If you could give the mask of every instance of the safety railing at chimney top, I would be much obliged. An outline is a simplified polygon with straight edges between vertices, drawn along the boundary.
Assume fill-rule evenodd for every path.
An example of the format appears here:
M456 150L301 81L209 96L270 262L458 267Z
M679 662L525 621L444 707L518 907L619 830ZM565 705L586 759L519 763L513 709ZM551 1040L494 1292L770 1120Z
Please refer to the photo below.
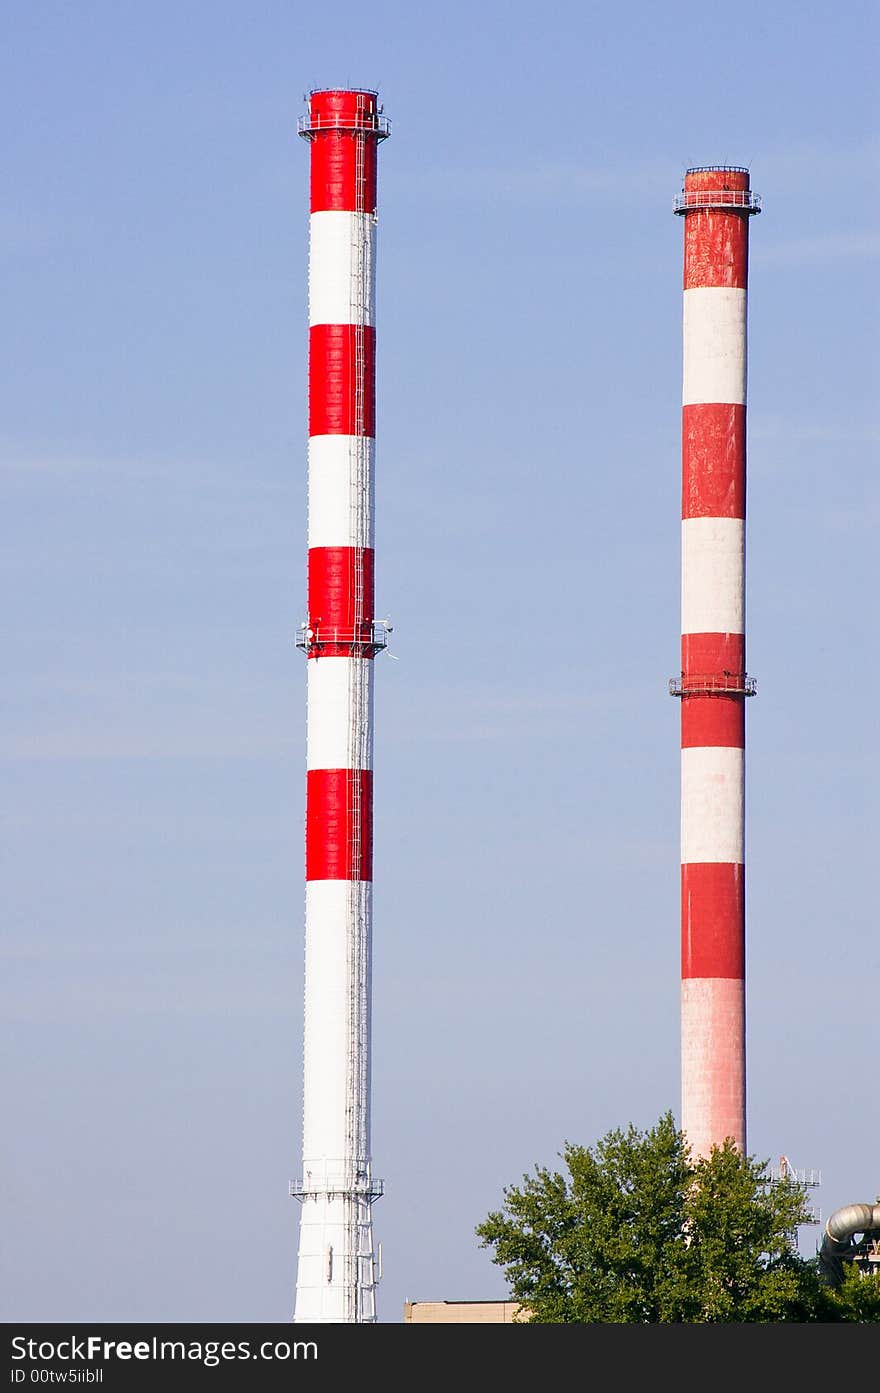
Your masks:
M673 212L680 213L701 208L731 208L758 214L761 210L761 195L750 190L734 189L718 189L712 190L695 189L683 191L673 198Z
M364 110L353 113L332 112L300 115L297 120L297 130L300 135L307 136L314 133L335 129L347 131L363 131L375 134L380 140L385 138L391 134L391 124L389 118L377 112Z

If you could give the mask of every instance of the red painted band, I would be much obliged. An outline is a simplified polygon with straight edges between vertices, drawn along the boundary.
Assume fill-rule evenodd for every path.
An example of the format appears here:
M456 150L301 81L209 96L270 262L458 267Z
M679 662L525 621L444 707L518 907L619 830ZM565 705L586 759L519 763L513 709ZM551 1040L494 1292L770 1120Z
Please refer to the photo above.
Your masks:
M375 329L371 326L321 324L310 327L309 366L309 432L310 436L335 434L375 436Z
M369 133L332 130L314 136L310 169L310 212L343 211L375 213L377 204L377 142ZM358 164L362 159L362 178L359 178ZM360 145L363 155L357 151Z
M685 213L684 260L684 290L701 287L747 288L748 275L748 214L726 209L702 209Z
M682 687L692 686L693 694L681 698L681 748L712 746L745 748L745 697L722 695L719 689L730 685L741 686L745 676L745 640L742 634L703 633L683 635L681 641Z
M745 639L743 634L723 633L682 634L681 641L682 672L686 675L741 674L745 673Z
M308 551L308 603L309 627L317 631L343 630L350 632L357 622L369 626L374 617L374 550L370 548L338 547L314 547Z
M313 213L376 213L376 138L362 131L324 131L322 135L316 135L312 148L311 179L312 184L311 209ZM358 162L362 162L362 171L358 170ZM357 151L361 145L362 155Z
M681 749L713 746L745 749L745 698L739 697L701 694L681 697Z
M311 770L307 772L306 843L306 880L372 880L373 777L371 770Z
M344 126L353 125L368 125L374 121L379 109L377 93L373 89L349 88L323 88L313 90L309 97L309 113L311 124L318 129L329 126L337 122Z
M310 123L313 131L310 167L311 212L332 210L376 212L376 162L377 138L370 128L375 128L378 112L376 93L345 89L330 89L311 93L309 108Z
M718 166L713 168L691 169L686 172L683 184L685 192L728 190L738 191L750 189L750 178L749 171L743 168Z
M746 490L746 408L744 404L726 404L710 403L683 406L682 425L682 518L712 517L745 518Z
M734 863L690 863L681 867L681 978L744 978L745 958L744 929L744 866Z

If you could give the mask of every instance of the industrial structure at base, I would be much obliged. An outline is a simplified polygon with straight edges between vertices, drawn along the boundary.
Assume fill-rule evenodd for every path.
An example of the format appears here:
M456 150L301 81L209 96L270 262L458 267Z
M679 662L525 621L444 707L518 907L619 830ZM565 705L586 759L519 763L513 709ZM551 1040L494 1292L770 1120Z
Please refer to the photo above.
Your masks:
M862 1276L875 1275L880 1279L880 1196L875 1204L856 1203L845 1206L835 1211L825 1224L822 1242L818 1251L818 1270L823 1281L833 1288L839 1287L844 1279L844 1263L855 1264Z
M681 701L681 1127L695 1155L704 1156L731 1136L741 1152L746 1150L744 820L745 701L756 687L745 668L746 358L749 217L761 211L746 168L724 165L690 168L672 208L684 218L681 611L681 674L668 685Z
M522 1323L528 1320L528 1310L515 1301L487 1301L472 1300L460 1302L446 1301L435 1302L425 1301L405 1301L403 1322L439 1324L466 1323L484 1324L493 1323Z
M366 89L314 89L298 131L310 144L308 541L308 614L297 643L307 657L306 909L302 1179L291 1183L289 1192L302 1203L294 1320L298 1322L375 1323L376 1284L382 1270L373 1247L372 1206L384 1187L372 1174L370 1125L371 1061L373 659L387 644L388 626L374 616L375 274L377 145L390 133L375 91Z

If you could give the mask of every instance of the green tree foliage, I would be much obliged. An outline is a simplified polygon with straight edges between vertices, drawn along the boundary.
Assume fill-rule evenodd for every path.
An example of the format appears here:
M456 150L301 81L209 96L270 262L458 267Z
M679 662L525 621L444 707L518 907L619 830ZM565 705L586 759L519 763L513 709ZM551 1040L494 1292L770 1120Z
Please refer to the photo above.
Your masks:
M563 1154L567 1175L539 1167L518 1186L505 1187L503 1209L489 1214L475 1230L482 1247L494 1249L493 1261L504 1269L513 1299L522 1302L534 1323L721 1323L846 1320L862 1292L837 1301L820 1287L815 1265L798 1256L792 1237L808 1216L804 1191L793 1182L771 1183L768 1166L740 1153L730 1140L706 1157L694 1160L669 1112L650 1130L612 1130L591 1149L566 1143Z
M843 1280L838 1288L824 1291L824 1305L820 1319L825 1322L880 1323L880 1274L863 1276L855 1262L845 1262Z

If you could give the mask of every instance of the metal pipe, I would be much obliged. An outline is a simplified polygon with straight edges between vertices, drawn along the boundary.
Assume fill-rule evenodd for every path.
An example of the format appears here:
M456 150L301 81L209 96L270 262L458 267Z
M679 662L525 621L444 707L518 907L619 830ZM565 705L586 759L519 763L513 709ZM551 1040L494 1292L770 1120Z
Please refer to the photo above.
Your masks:
M828 1219L825 1226L825 1233L834 1243L848 1240L856 1233L864 1233L880 1228L880 1204L857 1203L839 1208Z
M854 1234L872 1235L880 1239L880 1204L854 1203L840 1208L833 1212L825 1224L822 1243L818 1253L818 1268L820 1277L828 1286L837 1287L842 1283L844 1275L843 1260L855 1258L858 1254L860 1246L853 1242Z

